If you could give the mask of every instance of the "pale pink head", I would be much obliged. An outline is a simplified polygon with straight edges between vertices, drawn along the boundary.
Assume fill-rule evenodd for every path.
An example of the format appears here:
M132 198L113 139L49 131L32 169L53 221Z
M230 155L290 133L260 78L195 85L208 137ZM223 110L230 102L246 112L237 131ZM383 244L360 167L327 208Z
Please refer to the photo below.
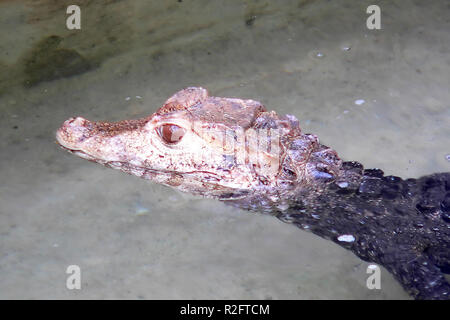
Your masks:
M59 144L64 148L80 157L188 192L218 198L224 200L244 197L251 193L277 197L311 179L332 179L340 168L340 161L334 151L320 144L316 136L302 133L295 117L291 116L280 117L274 112L267 112L264 106L256 101L230 98L210 97L205 89L192 87L180 91L167 100L161 108L149 117L112 123L104 122L93 122L80 117L68 119L57 132L56 137Z

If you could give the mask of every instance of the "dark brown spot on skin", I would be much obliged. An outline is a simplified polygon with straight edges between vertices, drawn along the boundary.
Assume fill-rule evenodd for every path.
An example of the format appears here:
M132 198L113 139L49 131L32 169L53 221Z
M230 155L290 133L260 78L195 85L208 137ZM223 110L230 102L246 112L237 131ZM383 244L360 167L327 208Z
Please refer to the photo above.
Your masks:
M168 179L165 183L168 185L173 186L171 187L176 187L182 184L184 179L182 175L177 174L173 173Z

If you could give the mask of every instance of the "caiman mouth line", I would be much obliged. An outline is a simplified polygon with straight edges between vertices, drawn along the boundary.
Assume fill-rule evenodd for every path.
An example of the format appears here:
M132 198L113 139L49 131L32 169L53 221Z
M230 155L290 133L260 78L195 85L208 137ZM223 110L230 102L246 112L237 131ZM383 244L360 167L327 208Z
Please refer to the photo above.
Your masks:
M71 149L64 146L57 140L56 142L59 146L61 148L84 159L86 159L90 161L97 162L102 163L98 161L95 158L90 155L86 153L81 150Z

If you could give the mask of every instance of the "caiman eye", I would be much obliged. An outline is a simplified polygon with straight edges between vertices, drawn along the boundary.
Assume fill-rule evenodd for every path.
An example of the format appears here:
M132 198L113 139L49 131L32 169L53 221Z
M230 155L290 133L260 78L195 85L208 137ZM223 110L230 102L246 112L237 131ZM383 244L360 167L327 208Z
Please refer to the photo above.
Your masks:
M186 131L185 129L179 126L172 124L164 124L157 128L156 130L158 134L165 143L170 144L175 144L179 142L183 137Z

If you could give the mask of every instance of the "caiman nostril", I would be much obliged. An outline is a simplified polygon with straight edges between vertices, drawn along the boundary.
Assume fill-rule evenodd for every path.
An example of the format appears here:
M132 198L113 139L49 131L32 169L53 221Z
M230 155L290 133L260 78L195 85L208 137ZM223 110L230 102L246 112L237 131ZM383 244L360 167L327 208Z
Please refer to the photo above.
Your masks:
M70 118L64 122L64 125L69 126L83 126L87 120L82 117L72 117Z
M75 117L77 118L72 118L70 122L70 124L78 125L83 126L86 121L86 119L82 117Z

